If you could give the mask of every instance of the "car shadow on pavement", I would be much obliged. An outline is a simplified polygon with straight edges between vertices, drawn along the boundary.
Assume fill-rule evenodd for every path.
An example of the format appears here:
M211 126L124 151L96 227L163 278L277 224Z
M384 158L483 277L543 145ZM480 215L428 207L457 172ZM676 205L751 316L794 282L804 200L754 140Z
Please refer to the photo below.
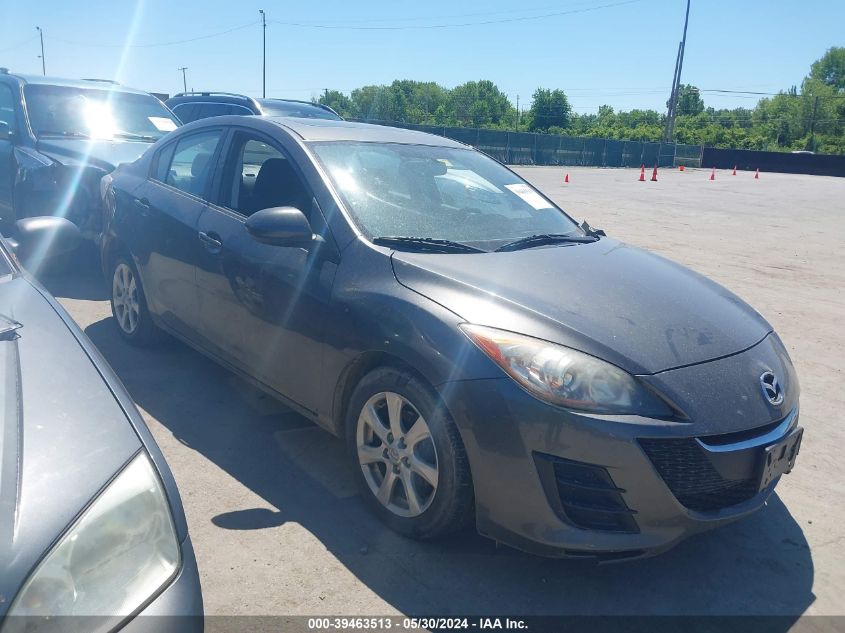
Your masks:
M520 615L782 615L767 630L784 630L813 603L813 560L801 528L776 494L772 496L766 508L745 520L693 538L661 556L639 561L597 566L589 562L542 559L498 546L470 531L439 542L419 543L399 536L387 529L367 511L351 481L351 467L345 462L343 442L251 388L203 356L172 339L156 350L132 348L121 340L110 317L91 324L85 331L116 371L139 406L185 444L261 498L271 508L235 509L212 516L190 517L213 542L234 543L239 537L231 531L270 530L296 522L321 542L333 556L375 594L406 615L493 614ZM216 569L214 583L225 584L229 602L240 589L234 577L228 585L224 575ZM197 542L197 530L191 525L200 562L210 545Z

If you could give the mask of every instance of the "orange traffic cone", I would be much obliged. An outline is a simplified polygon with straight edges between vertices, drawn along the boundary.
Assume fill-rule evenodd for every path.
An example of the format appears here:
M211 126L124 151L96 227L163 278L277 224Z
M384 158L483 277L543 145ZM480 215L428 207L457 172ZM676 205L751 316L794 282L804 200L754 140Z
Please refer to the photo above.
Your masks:
M652 176L650 180L655 183L658 179L657 178L657 167L656 164L653 170Z
M709 180L714 181L715 179L715 166L712 170Z
M641 169L639 179L638 181L643 182L645 181L645 168L644 163L641 167Z
M759 179L759 168L756 169L755 177L753 178L758 179Z
M565 176L564 183L569 183L569 175L568 172Z
M679 171L682 172L686 171L685 170L685 166L684 165L680 165L679 167Z
M736 164L733 170L732 175L735 176L737 175L737 167Z

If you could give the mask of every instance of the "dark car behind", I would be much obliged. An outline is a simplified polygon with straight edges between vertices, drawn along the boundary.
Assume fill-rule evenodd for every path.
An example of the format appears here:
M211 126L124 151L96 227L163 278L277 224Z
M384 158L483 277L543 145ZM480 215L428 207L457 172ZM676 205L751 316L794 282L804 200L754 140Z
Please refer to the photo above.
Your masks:
M99 199L99 181L120 163L133 161L155 141L179 125L178 120L158 99L147 93L107 81L91 80L73 80L11 74L0 68L0 222L8 228L18 219L35 216L52 215L64 217L77 224L87 238L99 235L102 220Z
M179 118L184 123L215 116L234 115L279 116L336 120L343 120L331 107L319 103L287 99L263 98L254 98L240 94L220 92L191 92L178 94L168 99L165 103Z

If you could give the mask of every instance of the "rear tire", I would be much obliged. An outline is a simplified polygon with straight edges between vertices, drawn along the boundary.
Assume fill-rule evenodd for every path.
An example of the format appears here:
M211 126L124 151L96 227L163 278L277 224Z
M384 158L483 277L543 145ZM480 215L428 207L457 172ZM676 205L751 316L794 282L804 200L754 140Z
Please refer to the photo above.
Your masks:
M118 255L111 266L110 300L112 313L119 333L125 340L134 345L141 346L153 346L161 340L162 332L153 322L147 307L147 303L136 267L130 258L124 255Z
M350 399L346 414L346 436L348 453L366 502L381 520L400 534L419 539L432 539L463 529L473 517L474 501L471 474L466 454L456 425L434 390L419 378L401 369L386 367L367 374L356 387Z

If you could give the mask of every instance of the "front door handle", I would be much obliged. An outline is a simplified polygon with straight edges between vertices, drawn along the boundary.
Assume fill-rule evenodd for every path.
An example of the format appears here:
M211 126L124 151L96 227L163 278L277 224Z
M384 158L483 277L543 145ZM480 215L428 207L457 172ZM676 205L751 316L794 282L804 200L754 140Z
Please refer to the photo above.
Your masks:
M214 253L222 251L223 244L220 236L215 233L198 232L198 237L208 251Z

